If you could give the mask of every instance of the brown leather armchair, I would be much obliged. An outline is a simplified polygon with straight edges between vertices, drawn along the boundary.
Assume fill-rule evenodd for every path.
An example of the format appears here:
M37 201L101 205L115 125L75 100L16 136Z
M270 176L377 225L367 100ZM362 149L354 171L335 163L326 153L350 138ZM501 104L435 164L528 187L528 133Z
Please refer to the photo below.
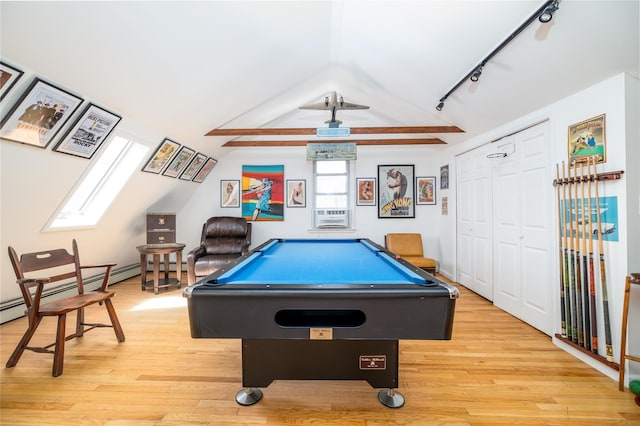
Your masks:
M232 261L248 252L251 241L251 223L242 217L211 217L203 224L200 246L190 251L187 255L187 271L188 285L194 284L197 280L207 276Z

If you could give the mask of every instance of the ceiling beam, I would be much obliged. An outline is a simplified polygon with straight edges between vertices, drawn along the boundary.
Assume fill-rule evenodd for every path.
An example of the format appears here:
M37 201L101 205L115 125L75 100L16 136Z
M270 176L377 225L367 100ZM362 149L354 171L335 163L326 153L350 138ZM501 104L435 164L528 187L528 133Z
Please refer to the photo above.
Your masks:
M392 134L415 133L461 133L465 132L456 126L388 126L386 127L354 127L350 128L351 134ZM223 129L220 128L211 130L205 136L249 136L258 135L262 136L271 135L316 135L317 128L263 128L241 129Z
M366 139L360 140L332 139L328 139L320 141L315 140L311 141L305 140L262 140L240 141L236 140L230 141L222 145L224 147L269 147L278 146L282 147L305 146L309 143L356 143L356 145L420 145L447 144L439 138L414 138L412 139Z

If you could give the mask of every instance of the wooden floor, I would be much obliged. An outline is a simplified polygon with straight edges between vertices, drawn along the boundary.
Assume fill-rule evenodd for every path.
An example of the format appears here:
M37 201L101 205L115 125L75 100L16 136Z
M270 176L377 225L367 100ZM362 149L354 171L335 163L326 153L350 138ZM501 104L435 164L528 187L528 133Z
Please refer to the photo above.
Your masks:
M338 381L277 381L264 390L264 398L255 406L243 407L235 403L235 394L241 387L240 340L190 339L186 302L178 288L156 294L141 291L138 278L111 286L118 292L114 300L127 340L119 345L111 329L92 330L82 338L67 342L64 374L56 379L51 376L52 356L26 351L16 368L1 368L1 401L0 424L5 425L292 425L548 425L640 425L640 411L629 392L619 392L615 382L554 346L548 337L496 308L490 303L461 286L452 341L400 341L400 390L406 398L405 407L391 410L378 403L377 391L364 382ZM2 363L6 361L27 325L24 318L0 326ZM36 336L37 342L48 343L53 335L55 319L44 322ZM104 319L103 307L92 307L87 314L88 319Z

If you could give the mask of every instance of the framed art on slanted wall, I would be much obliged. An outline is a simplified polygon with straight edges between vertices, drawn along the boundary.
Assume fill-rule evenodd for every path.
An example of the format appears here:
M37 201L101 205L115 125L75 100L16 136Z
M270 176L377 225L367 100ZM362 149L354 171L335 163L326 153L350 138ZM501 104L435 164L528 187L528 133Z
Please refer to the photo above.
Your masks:
M152 155L142 170L144 172L154 173L156 174L160 173L165 166L177 152L180 146L180 144L169 139L165 138Z
M203 166L193 179L193 181L201 184L215 166L217 164L217 160L210 157L209 157Z
M195 151L185 146L183 146L172 160L167 168L163 171L163 175L166 176L175 178L185 169L194 155Z
M5 63L0 61L0 100L2 100L14 86L23 74L23 71L17 69Z
M53 150L55 151L90 159L98 150L121 119L120 116L105 110L93 104L89 104L74 125L56 145Z
M46 148L56 135L82 103L83 99L42 80L36 78L0 124L0 138L42 148Z

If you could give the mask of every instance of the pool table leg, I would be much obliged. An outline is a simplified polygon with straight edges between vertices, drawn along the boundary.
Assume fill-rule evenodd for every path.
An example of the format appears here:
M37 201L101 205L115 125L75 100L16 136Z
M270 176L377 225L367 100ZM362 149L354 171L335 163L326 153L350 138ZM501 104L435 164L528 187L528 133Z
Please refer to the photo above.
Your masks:
M387 389L379 392L378 397L379 401L384 405L390 408L399 408L403 406L405 401L403 395L394 389Z
M236 402L241 405L245 406L249 406L254 404L258 402L262 398L263 394L261 390L256 388L252 388L248 387L238 392L236 396Z

